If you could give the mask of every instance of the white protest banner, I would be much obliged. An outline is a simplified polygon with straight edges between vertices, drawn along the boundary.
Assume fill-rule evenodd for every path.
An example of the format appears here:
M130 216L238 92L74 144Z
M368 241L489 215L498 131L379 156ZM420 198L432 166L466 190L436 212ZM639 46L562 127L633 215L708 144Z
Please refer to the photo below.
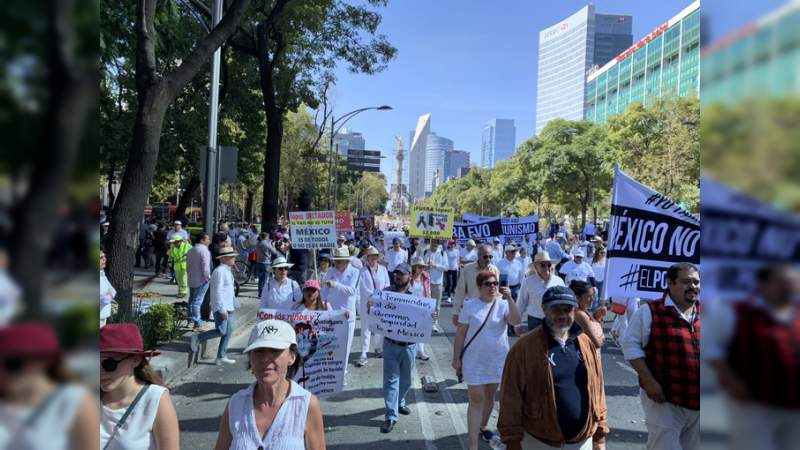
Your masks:
M628 176L616 166L613 190L607 252L608 260L605 274L604 297L625 297L658 298L667 288L666 271L673 264L679 262L689 262L700 265L700 220L667 198Z
M400 342L426 343L430 341L433 321L431 314L435 311L435 299L383 290L379 297L373 297L369 313L369 329L381 335Z
M336 247L337 240L336 229L336 216L334 211L307 211L305 212L290 212L289 214L291 239L293 248L300 249L317 249L332 248Z
M455 223L453 226L453 232L452 239L456 240L459 246L464 246L469 239L474 239L478 242L489 242L490 238L497 236L498 237L503 234L503 229L501 219L496 218L487 221L472 223Z
M286 310L262 309L258 313L258 320L265 320L274 319L286 321L294 327L297 337L298 350L303 360L303 365L294 378L297 383L319 397L325 397L333 395L343 390L343 377L346 359L348 332L348 323L343 310L335 311Z
M538 232L538 227L539 217L535 215L518 218L501 218L503 233L502 239L504 244L511 243L517 244L518 246L522 244L525 236L534 235ZM533 242L535 238L530 241Z
M702 259L702 296L704 300L736 301L744 299L753 293L756 286L755 273L769 263L800 264L800 217L775 210L772 206L736 191L729 187L703 176L701 182L703 220L701 237Z

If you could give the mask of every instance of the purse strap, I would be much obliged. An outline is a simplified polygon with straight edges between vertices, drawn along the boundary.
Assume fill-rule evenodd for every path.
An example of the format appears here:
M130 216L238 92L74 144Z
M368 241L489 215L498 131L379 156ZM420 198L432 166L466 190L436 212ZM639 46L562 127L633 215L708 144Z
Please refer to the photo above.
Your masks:
M496 304L497 300L495 299L492 304L483 322L479 328L476 332L464 346L461 351L460 355L460 359L463 359L463 356L468 347L482 330L486 324Z
M119 430L124 424L132 412L134 408L144 395L150 386L150 384L145 384L128 407L119 421L114 427L114 428L109 439L104 446L102 450L106 450L117 434Z

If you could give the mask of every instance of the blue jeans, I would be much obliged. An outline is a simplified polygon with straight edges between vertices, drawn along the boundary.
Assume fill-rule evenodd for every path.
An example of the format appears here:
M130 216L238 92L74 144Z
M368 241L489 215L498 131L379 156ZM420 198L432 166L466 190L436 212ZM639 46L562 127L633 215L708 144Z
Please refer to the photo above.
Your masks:
M227 311L227 319L223 319L220 313L215 311L213 314L216 328L199 334L198 337L200 343L213 338L220 337L220 341L217 354L217 358L225 357L227 350L229 340L233 332L233 322L232 311Z
M266 281L267 277L267 263L255 263L255 273L258 279L258 295L260 299L262 291Z
M201 318L201 307L206 293L209 287L209 282L207 282L197 288L189 287L189 307L191 318L195 326L200 326L203 322Z
M401 346L390 340L384 338L383 351L383 386L385 405L385 419L396 421L398 418L398 408L405 405L405 397L412 383L411 374L415 364L416 345L412 344L405 346Z

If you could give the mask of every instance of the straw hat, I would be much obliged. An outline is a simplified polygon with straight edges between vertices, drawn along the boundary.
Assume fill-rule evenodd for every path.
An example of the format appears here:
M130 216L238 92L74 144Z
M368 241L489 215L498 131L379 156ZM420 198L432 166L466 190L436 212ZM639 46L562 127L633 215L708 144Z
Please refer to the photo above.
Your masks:
M549 253L547 251L537 252L534 258L534 263L545 262L554 262L550 257Z
M380 252L374 246L370 246L366 249L365 254L366 256L375 255L380 255Z
M238 252L237 252L231 247L221 247L220 252L216 258L216 259L220 259L225 257L238 256Z
M413 267L415 266L419 266L428 267L428 264L420 257L415 257L411 259L411 264L409 264Z
M350 258L350 253L348 249L340 247L341 248L336 248L333 253L333 259L334 261L339 260L349 260Z
M273 269L286 267L287 268L291 268L295 264L289 263L288 263L285 257L281 256L279 256L272 261L271 268Z

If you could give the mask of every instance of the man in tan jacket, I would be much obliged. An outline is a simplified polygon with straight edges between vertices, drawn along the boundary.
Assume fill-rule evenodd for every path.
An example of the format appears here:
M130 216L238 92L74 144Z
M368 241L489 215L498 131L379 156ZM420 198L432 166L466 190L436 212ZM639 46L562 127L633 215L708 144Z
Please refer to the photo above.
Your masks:
M454 301L453 306L452 319L455 326L458 326L458 317L465 299L474 298L479 297L480 293L476 281L478 272L487 269L493 272L499 278L499 269L492 263L493 255L493 250L491 245L483 244L479 248L477 261L472 263L467 264L459 271L459 276L453 297Z
M577 301L571 289L558 285L545 291L542 300L546 323L519 339L507 355L503 373L498 430L508 450L541 450L557 448L575 450L605 450L605 436L609 431L601 360L592 341L573 324Z

